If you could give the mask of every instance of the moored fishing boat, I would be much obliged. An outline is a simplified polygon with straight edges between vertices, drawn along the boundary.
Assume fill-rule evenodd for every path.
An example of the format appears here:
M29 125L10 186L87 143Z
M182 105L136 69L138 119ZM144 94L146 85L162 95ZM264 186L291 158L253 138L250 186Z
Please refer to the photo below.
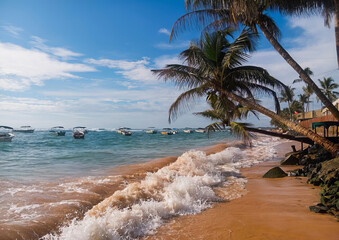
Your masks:
M124 131L128 131L131 129L127 127L120 127L117 131L117 133L122 134L123 134Z
M195 132L200 133L205 133L205 129L203 128L199 128L195 130Z
M189 128L185 129L182 131L185 133L191 133L195 132L191 129L187 129Z
M133 134L131 132L126 130L122 130L121 133L122 135L126 136L130 136Z
M150 127L144 131L146 132L144 133L151 134L156 134L157 132L157 131L154 127Z
M171 128L163 128L163 132L162 130L161 133L163 135L173 135L173 132Z
M6 126L0 126L0 142L11 142L12 140L13 137L14 139L14 134L13 134L9 132L13 130L13 128Z
M57 127L52 127L50 130L51 133L57 136L65 136L66 132L66 131L63 126L55 126Z
M88 133L88 130L87 132L86 127L82 127L78 126L80 127L75 127L73 128L73 132L72 134L75 139L84 139L86 133Z
M29 133L33 133L35 129L30 126L22 126L19 128L13 129L14 132Z

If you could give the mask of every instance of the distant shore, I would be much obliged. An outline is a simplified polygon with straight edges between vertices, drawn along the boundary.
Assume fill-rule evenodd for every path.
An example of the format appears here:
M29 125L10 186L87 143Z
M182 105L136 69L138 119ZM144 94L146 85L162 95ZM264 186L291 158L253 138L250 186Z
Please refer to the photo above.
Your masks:
M314 186L306 183L306 178L287 177L279 179L266 179L262 178L263 174L271 168L279 165L278 161L270 161L261 163L250 168L241 169L241 174L249 180L246 186L248 193L244 196L230 202L220 203L200 214L180 217L175 219L158 229L155 235L143 238L148 240L159 239L176 239L180 240L197 239L224 239L243 240L251 239L255 240L272 239L286 240L295 239L302 240L321 239L334 240L338 239L339 233L339 226L337 221L334 217L327 214L317 214L310 211L309 206L319 202L319 194L320 188ZM291 151L291 145L299 146L299 144L291 141L278 145L276 148L278 157L283 158L284 154ZM296 165L291 167L282 167L284 171L295 169Z

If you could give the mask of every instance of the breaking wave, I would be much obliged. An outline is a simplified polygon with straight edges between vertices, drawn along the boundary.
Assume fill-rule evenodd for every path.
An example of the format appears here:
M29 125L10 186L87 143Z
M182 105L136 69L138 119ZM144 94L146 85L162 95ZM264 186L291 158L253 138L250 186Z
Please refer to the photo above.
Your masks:
M47 240L68 240L81 239L102 240L135 239L152 233L169 218L181 215L196 214L212 206L213 203L230 200L241 197L246 192L245 187L246 180L239 173L238 168L247 167L259 162L272 159L276 153L272 147L278 143L275 139L269 138L254 142L254 147L249 149L242 149L235 147L230 147L218 153L207 156L204 152L192 150L181 155L175 162L152 173L147 173L146 177L141 181L128 184L124 189L118 191L95 206L85 214L84 219L74 219L65 226L61 227L58 233L45 235L42 239Z

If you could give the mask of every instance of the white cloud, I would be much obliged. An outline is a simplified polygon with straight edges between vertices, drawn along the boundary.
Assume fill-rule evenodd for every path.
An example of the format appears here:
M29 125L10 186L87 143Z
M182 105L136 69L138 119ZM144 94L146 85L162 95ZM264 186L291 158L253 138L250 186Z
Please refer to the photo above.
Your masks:
M84 64L76 63L70 63L56 59L51 55L37 49L29 49L10 43L4 43L0 42L0 89L10 91L23 90L28 88L33 85L41 86L45 80L54 79L78 78L78 76L71 74L75 72L88 72L97 71L92 67Z
M82 55L82 54L74 52L71 51L65 48L55 47L50 47L45 44L46 40L36 36L32 36L33 41L30 42L37 48L47 53L49 53L58 57L60 57L65 60L74 58L75 57L83 56Z
M302 68L310 67L314 74L312 78L317 85L319 80L317 79L331 76L335 79L339 79L339 73L336 60L336 55L334 33L334 27L329 28L324 27L322 17L309 17L307 18L290 18L288 21L288 25L298 30L298 36L292 39L290 38L282 39L282 46L286 45L293 46L286 49L293 58L299 63ZM256 51L252 56L248 64L260 66L268 70L270 74L280 80L287 85L292 85L294 79L300 78L295 71L273 48ZM293 84L296 89L295 92L296 96L302 92L301 87L305 83ZM320 107L320 103L317 103L314 95L311 100L313 101L312 106L315 109ZM263 101L264 105L271 108L269 101ZM265 120L259 124L269 125L268 121Z
M336 57L334 33L333 26L329 29L323 25L323 19L320 17L310 17L308 18L291 18L288 22L292 28L299 28L299 36L293 39L282 39L283 41L282 45L288 41L293 41L293 47L287 49L290 55L300 64L302 68L310 67L314 74L313 79L317 84L317 79L330 74L338 76ZM286 63L286 62L273 48L258 51L253 54L249 62L249 64L257 65L266 68L272 75L288 85L291 85L294 79L298 78L298 75L292 67Z
M170 31L169 30L165 28L161 28L161 30L160 28L158 32L169 36L170 35Z
M163 49L167 50L188 48L188 47L190 43L190 41L182 41L184 42L174 43L160 43L155 45L156 48Z
M158 68L164 68L166 65L171 64L183 64L183 61L178 58L178 55L165 55L158 57L154 59L155 67Z
M2 28L13 36L16 37L18 37L23 30L22 28L17 27L10 25L6 25L2 26Z
M112 69L116 69L115 73L121 74L125 79L135 81L146 83L155 83L157 80L155 76L153 75L151 71L152 67L150 64L150 59L146 57L143 57L142 60L134 61L121 60L101 59L98 60L94 59L88 59L84 62L88 63L93 64L100 66L107 67Z
M163 87L157 87L155 86L144 90L138 89L125 90L92 88L84 88L80 91L76 90L50 91L44 91L40 97L23 98L0 95L0 113L3 124L20 126L19 125L29 124L41 127L50 127L53 125L63 125L67 127L84 124L89 127L118 127L122 125L126 125L140 128L153 125L160 127L164 127L168 125L167 120L169 107L181 92L169 86ZM192 118L196 118L188 112L179 119L174 126L186 126L185 119L189 118L192 126L199 127L193 124ZM13 120L13 114L22 116L21 118ZM203 119L196 119L195 124L206 121ZM207 106L200 106L197 110L202 110ZM35 117L34 124L32 122Z
M152 69L161 68L165 67L168 64L177 64L182 63L177 56L169 55L164 55L154 59L153 64L151 64L151 60L147 57L143 57L142 60L132 61L123 60L101 59L98 60L94 59L86 59L85 62L87 63L109 68L115 70L115 73L120 74L127 80L126 82L117 82L121 85L123 85L129 88L134 88L138 86L128 81L132 81L147 84L154 84L159 82L157 78L151 71Z

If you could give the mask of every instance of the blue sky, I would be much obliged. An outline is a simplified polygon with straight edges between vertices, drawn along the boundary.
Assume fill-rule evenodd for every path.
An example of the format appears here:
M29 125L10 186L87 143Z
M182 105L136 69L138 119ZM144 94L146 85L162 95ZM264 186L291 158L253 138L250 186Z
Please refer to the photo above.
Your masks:
M35 127L47 128L56 125L63 125L67 127L78 125L113 128L121 126L129 126L135 128L142 128L150 126L168 127L167 112L170 105L181 92L169 84L158 81L149 70L162 67L166 64L178 62L177 55L188 46L190 39L196 39L200 36L197 31L183 33L169 45L169 32L176 19L185 13L184 0L129 0L121 1L85 0L31 1L1 0L0 8L0 125L20 126L29 124ZM315 74L314 79L337 75L333 28L324 28L321 17L313 17L297 19L274 16L283 33L282 43L303 67L311 67ZM287 84L291 84L297 75L270 46L263 37L249 63L265 67L271 74ZM171 127L197 127L207 125L208 121L192 115L192 112L206 109L206 104L202 101L196 103L191 112L181 116ZM262 115L261 120L249 119L258 126L268 126L268 119ZM272 101L263 98L264 105L272 107ZM295 88L301 88L302 84L298 84ZM319 105L314 101L315 108Z

